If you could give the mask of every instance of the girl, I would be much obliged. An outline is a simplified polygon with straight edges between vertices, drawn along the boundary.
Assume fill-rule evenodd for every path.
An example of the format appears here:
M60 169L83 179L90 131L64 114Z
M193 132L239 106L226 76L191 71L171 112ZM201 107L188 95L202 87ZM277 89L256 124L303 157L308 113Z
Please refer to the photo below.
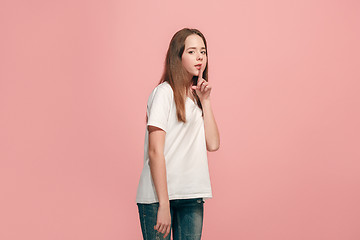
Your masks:
M163 76L148 98L146 119L147 125L144 148L144 164L139 183L136 198L143 237L145 239L160 239L160 236L169 240L172 231L173 240L188 239L201 239L203 220L203 204L205 199L213 198L208 168L207 151L215 151L219 149L220 140L217 126L212 111L210 103L210 93L212 88L208 83L207 48L205 37L199 30L195 29L184 28L176 33L172 38L167 52Z

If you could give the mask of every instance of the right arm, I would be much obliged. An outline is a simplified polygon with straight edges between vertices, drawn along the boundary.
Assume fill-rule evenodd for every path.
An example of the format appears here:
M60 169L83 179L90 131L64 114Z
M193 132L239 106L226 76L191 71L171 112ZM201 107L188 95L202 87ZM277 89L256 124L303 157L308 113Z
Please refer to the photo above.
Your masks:
M160 128L154 126L148 125L149 135L149 147L148 151L149 155L149 164L152 177L155 187L157 195L159 202L159 206L157 218L157 223L153 229L160 231L158 232L166 233L165 237L169 234L171 225L171 220L170 207L167 187L166 168L165 162L164 151L165 138L166 132Z

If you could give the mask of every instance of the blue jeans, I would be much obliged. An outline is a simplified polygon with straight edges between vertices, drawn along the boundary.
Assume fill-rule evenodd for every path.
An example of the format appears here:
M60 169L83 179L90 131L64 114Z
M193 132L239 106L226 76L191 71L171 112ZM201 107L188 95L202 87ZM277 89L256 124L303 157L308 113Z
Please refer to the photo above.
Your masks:
M180 199L170 200L171 226L170 232L168 236L164 239L163 237L165 234L160 233L153 228L156 224L158 207L159 207L159 202L155 203L147 204L137 203L141 226L143 236L144 240L170 240L171 232L173 236L173 240L200 240L201 238L203 222L203 207L204 202L202 198L195 198L191 199Z

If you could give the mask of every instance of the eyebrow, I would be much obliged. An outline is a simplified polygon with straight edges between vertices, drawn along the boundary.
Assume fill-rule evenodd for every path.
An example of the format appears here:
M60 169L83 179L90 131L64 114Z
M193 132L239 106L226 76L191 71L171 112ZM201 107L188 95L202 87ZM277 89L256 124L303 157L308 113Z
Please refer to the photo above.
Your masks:
M196 49L196 47L191 47L187 48L187 50L190 49ZM200 48L203 49L207 49L204 47Z

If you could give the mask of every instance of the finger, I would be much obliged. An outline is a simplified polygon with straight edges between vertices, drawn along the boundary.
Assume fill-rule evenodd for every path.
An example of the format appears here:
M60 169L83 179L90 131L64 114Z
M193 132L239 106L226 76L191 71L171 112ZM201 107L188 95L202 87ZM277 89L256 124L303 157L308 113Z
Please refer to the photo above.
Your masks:
M159 230L158 228L158 232L159 232L163 233L164 229L164 225L160 225Z
M200 86L199 91L200 89L200 93L201 91L202 93L204 86L203 82Z
M201 85L203 84L205 80L203 79L198 79L197 89L201 89Z
M201 91L204 91L207 85L208 84L204 81L202 85L201 86Z
M207 85L206 85L204 89L205 92L207 92L211 90L211 86Z
M167 229L167 225L165 224L163 224L161 229L160 230L160 231L163 235L165 233Z
M199 80L202 79L203 74L203 70L201 65L201 69L200 67L198 78Z
M164 236L164 238L166 238L170 232L170 226L168 226L166 230L166 232Z
M154 227L155 230L158 230L160 226L160 224L158 222Z

